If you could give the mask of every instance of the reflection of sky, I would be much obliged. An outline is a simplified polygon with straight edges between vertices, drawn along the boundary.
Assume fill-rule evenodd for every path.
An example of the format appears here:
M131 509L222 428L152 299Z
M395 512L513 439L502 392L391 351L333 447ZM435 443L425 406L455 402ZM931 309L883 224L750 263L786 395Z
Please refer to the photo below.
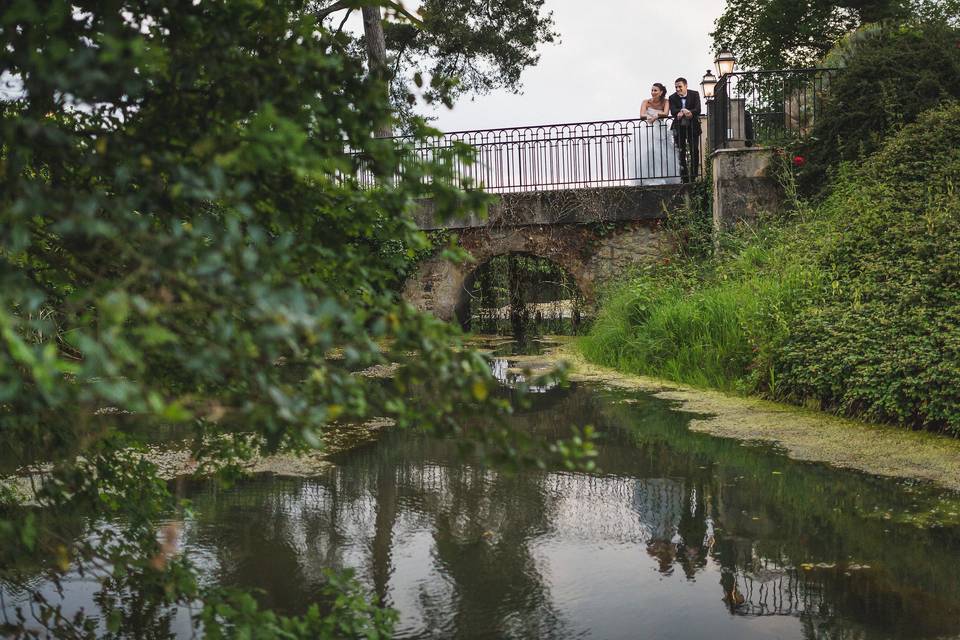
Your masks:
M491 372L494 378L503 385L511 388L515 388L527 382L527 379L525 375L516 371L510 371L514 367L508 359L504 358L493 358L490 363L491 367ZM557 382L553 382L543 385L527 385L527 390L532 393L543 393L557 386Z
M24 96L24 91L22 79L19 75L15 75L6 70L0 71L0 99L5 101L18 99Z
M693 638L802 637L794 618L766 619L761 623L722 613L719 564L711 557L693 580L681 572L663 573L645 545L674 535L689 498L682 480L669 478L600 477L574 473L545 473L532 476L534 504L513 504L506 510L489 495L499 478L498 473L426 463L397 471L398 494L417 495L416 499L400 501L390 532L386 602L401 612L398 637L450 637L458 628L458 603L462 597L478 598L477 593L461 593L456 577L465 571L497 575L499 564L450 566L458 560L439 550L438 521L449 522L454 541L466 557L475 552L495 563L512 561L513 551L499 551L506 537L525 526L524 510L545 508L544 523L531 529L517 558L528 556L533 560L523 572L546 589L547 601L531 610L505 611L496 597L475 606L490 606L490 618L500 617L506 628L515 627L517 638L541 623L523 617L558 618L563 637L632 638ZM374 485L359 485L341 468L325 481L307 481L263 494L258 502L239 493L242 507L220 506L232 519L209 522L202 518L184 523L180 543L207 579L232 575L253 554L274 554L278 549L235 547L222 530L244 540L244 528L261 531L265 524L281 546L292 552L303 584L319 584L324 566L355 567L362 582L372 591L376 559L373 549L379 501ZM71 574L66 581L69 597L65 612L93 608L97 582ZM190 637L188 612L181 610L176 615L171 629L179 637ZM480 500L463 504L464 493L476 493ZM256 512L247 518L244 509Z
M104 575L104 571L87 569L82 575L75 569L70 569L61 579L65 597L61 598L55 585L43 576L37 575L31 585L48 603L61 606L61 614L66 618L72 618L79 612L96 615L99 608L96 602L96 597L101 588L99 578ZM34 621L30 610L39 611L31 602L27 594L11 592L5 584L0 584L0 596L2 596L2 619L12 621L17 617L15 612L18 607L22 609L27 619L27 628L40 633L42 627ZM160 616L170 615L169 628L173 636L179 638L191 638L193 633L190 609L187 606L160 612ZM101 522L90 528L88 540L95 541L99 539L99 534L108 529L116 531L117 527ZM213 567L209 558L204 558L204 550L196 550L201 567ZM208 572L201 576L201 584L209 583L211 576ZM98 627L98 636L106 631L104 624ZM195 605L195 611L199 613L199 605ZM41 633L39 637L48 637ZM111 565L106 564L108 570Z

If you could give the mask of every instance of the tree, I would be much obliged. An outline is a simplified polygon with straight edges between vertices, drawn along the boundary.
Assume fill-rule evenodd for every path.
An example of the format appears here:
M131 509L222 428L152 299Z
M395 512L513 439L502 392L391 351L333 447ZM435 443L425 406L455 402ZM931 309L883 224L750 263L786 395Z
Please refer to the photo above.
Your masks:
M723 12L715 23L715 30L710 34L716 51L729 46L737 55L742 67L754 69L779 69L814 66L848 33L862 24L882 22L916 20L955 24L960 18L960 3L955 0L728 0Z
M465 94L483 94L496 89L506 89L517 93L521 89L520 77L523 70L539 60L538 46L556 40L551 13L542 11L545 0L424 0L415 16L405 11L399 3L388 3L391 20L381 23L376 19L380 7L362 6L364 33L362 45L355 43L354 48L366 50L370 70L388 82L391 100L401 124L409 122L417 99L412 87L422 89L422 97L428 103L442 103L448 107ZM321 19L342 23L359 2L341 1L331 3L318 3L313 12Z
M143 637L164 624L163 612L175 603L204 601L196 620L208 637L382 637L391 617L362 598L352 581L331 576L330 588L347 594L294 619L259 610L250 595L200 586L189 558L169 556L157 539L156 523L179 506L143 450L144 440L115 416L192 425L191 452L203 469L236 472L238 460L257 452L321 447L326 427L382 416L438 433L469 433L491 457L518 463L558 459L574 465L590 456L589 442L551 449L517 433L462 420L472 415L503 415L507 408L488 393L491 377L482 357L461 347L455 330L403 304L391 285L406 256L382 249L396 240L416 249L427 242L411 220L411 202L429 196L442 215L479 209L486 197L454 188L445 158L420 163L392 141L373 138L370 131L390 119L391 109L342 36L325 29L298 0L118 1L15 0L0 15L0 65L21 82L23 91L0 105L0 445L19 464L45 463L29 507L18 501L9 484L0 481L0 580L36 598L3 631L15 635ZM98 576L102 617L65 618L20 569L33 562L56 578L72 566ZM392 361L401 365L392 385L374 384L355 371ZM84 528L101 516L117 524L92 538ZM355 176L362 169L377 176L374 186L362 189Z
M828 174L844 162L858 161L880 148L886 138L907 124L914 122L923 112L960 98L960 50L956 46L960 33L960 29L932 22L916 24L893 25L862 30L835 50L830 57L842 61L843 67L831 80L823 110L814 123L811 135L798 150L807 160L798 178L802 189L810 195L826 188Z
M728 0L723 13L715 22L715 30L710 34L717 50L728 47L735 51L741 66L745 68L766 69L808 67L833 46L840 37L859 24L859 17L853 12L837 6L834 2L827 0L766 0L755 2L748 0Z

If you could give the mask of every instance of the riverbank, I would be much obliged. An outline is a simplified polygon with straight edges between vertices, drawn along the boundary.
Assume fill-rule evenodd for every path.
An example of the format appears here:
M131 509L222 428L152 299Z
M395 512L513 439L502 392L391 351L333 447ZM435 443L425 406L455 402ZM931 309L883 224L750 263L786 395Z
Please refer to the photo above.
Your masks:
M644 266L605 283L599 295L596 319L580 346L588 360L623 371L673 380L697 387L756 396L871 422L960 436L960 202L953 189L960 180L960 106L954 105L927 113L920 121L887 135L878 152L837 172L822 200L799 200L713 238L705 207L674 221L684 242L670 259ZM777 168L788 193L794 193L792 168Z
M559 346L547 351L543 356L519 357L536 372L545 365L565 362L570 366L569 379L574 382L584 382L640 391L675 402L678 410L695 414L690 423L690 429L720 437L769 443L779 446L789 457L799 460L826 463L839 468L847 468L878 475L929 482L946 489L960 491L960 440L940 435L842 418L821 412L750 397L730 395L717 391L705 390L654 378L627 374L588 362L577 350L575 340L563 340Z

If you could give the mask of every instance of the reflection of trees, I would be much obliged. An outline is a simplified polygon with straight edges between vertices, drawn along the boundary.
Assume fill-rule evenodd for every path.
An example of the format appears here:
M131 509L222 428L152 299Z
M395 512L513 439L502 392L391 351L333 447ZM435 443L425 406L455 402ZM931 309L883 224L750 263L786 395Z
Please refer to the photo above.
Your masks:
M548 637L558 618L551 606L548 588L544 583L530 550L529 541L547 528L552 508L549 494L541 489L542 477L534 481L526 477L482 473L467 483L453 477L449 488L452 500L435 514L437 559L446 569L456 585L456 628L464 630L483 628L496 629L495 636Z
M423 602L425 624L436 631L452 627L462 630L484 628L499 636L553 636L561 623L550 602L549 591L531 553L530 541L548 529L555 507L555 492L549 488L550 474L510 474L495 472L475 464L463 464L454 442L411 438L407 434L390 433L381 444L348 454L349 474L364 477L395 477L402 506L426 517L432 529L434 561L452 582L450 598L444 599L453 610L445 612L431 609L428 602ZM538 433L557 431L565 433L570 425L568 412L583 396L557 390L551 394L557 411L523 411L516 417L520 427ZM374 567L374 575L390 570L385 567Z
M960 531L893 523L876 516L874 508L918 510L922 503L937 505L937 495L926 496L919 488L891 492L891 481L786 459L766 449L688 431L662 416L662 404L602 404L602 416L596 420L612 437L632 440L641 469L633 473L643 476L683 478L688 487L687 502L678 530L683 541L673 552L657 547L657 559L680 563L688 576L706 564L707 545L701 545L707 516L716 523L717 533L709 555L722 569L721 587L724 601L737 615L792 615L802 617L812 633L825 621L842 617L848 631L833 629L831 637L861 637L851 630L859 624L874 631L862 637L929 637L960 632L960 558L946 550L960 548Z
M960 547L956 530L928 530L862 517L874 504L891 506L890 483L787 460L765 450L686 431L684 420L661 403L610 404L610 397L576 388L540 394L514 417L516 427L544 437L566 436L569 424L596 424L605 435L598 461L604 475L556 473L501 474L461 461L452 442L387 431L380 443L343 455L341 466L318 484L273 482L261 516L250 518L249 506L240 510L260 538L241 540L223 557L242 557L247 549L269 549L269 555L286 554L280 573L271 562L246 562L247 572L224 573L225 581L251 580L256 571L282 576L286 586L261 579L254 583L275 592L271 599L286 606L307 600L291 592L312 588L322 566L355 565L381 599L396 600L398 589L415 588L394 573L397 553L406 544L401 520L412 518L430 533L432 560L441 577L415 601L423 629L497 628L499 635L549 635L561 625L550 601L549 586L531 551L531 541L561 528L566 535L581 530L604 540L636 542L664 572L681 571L690 578L713 566L720 569L718 596L735 615L787 615L801 618L815 638L822 626L841 617L849 638L860 623L874 635L880 630L925 637L960 631L958 559L944 551ZM597 505L619 505L632 509L633 516L601 509ZM871 564L870 569L851 568L851 563ZM912 619L909 631L895 627ZM248 488L237 495L250 500Z
M809 638L933 637L954 635L960 630L959 531L954 528L926 529L865 516L877 506L902 508L925 504L925 493L892 491L890 482L783 459L763 449L686 431L684 419L659 402L611 403L629 396L574 387L538 394L512 417L517 428L545 438L565 437L570 424L595 424L604 435L597 462L603 473L592 475L553 471L506 474L461 458L455 443L388 429L377 442L339 456L339 465L322 477L306 481L258 476L226 492L204 483L192 489L197 516L186 523L185 538L193 559L220 583L265 589L264 601L287 612L301 611L317 599L324 568L351 566L381 600L401 607L409 632L449 637L483 629L492 637L562 637L570 629L552 599L551 565L544 562L541 543L555 539L621 544L644 551L659 570L718 582L716 605L740 616L793 616L800 620Z

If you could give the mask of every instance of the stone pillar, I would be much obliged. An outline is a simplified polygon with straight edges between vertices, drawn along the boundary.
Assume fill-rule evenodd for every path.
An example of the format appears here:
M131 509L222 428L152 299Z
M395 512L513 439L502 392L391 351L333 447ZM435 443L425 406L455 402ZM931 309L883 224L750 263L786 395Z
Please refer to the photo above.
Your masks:
M747 125L746 102L745 98L729 98L727 107L726 120L721 126L725 128L726 148L742 148L747 145L748 138L747 131Z
M751 147L745 148L719 149L712 153L713 202L713 222L715 234L730 230L742 223L753 224L762 213L778 212L783 205L784 196L782 187L771 174L772 164L775 160L776 149Z

